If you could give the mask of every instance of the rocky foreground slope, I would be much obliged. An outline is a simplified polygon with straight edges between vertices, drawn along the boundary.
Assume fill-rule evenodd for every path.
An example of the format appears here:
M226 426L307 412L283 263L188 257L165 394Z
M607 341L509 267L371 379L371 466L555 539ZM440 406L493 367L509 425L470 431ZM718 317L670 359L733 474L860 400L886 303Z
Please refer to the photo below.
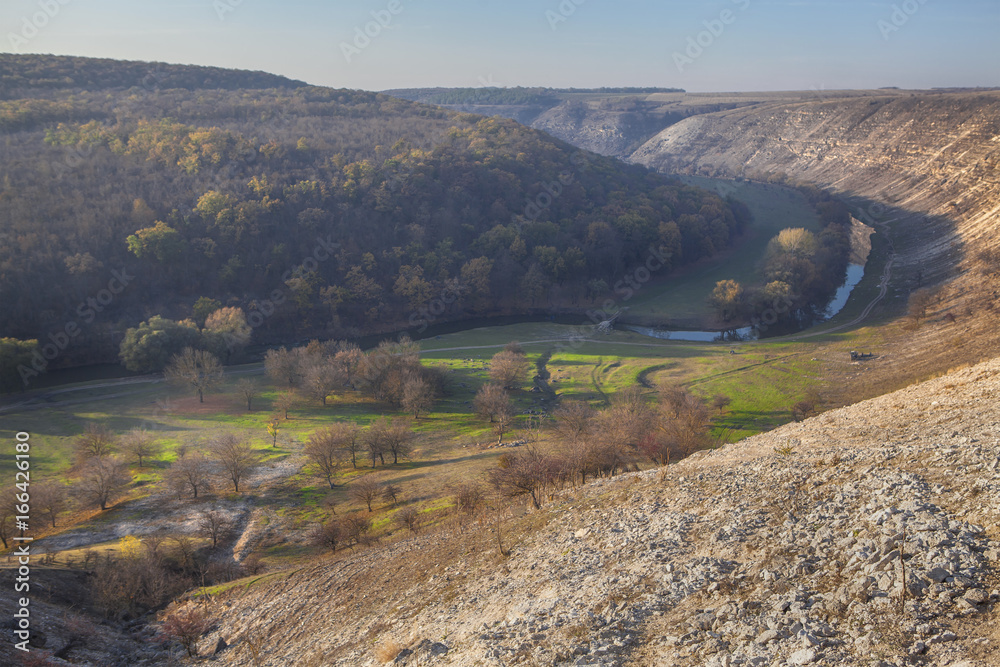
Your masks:
M272 578L199 602L218 622L200 644L204 653L227 643L211 660L221 665L296 665L775 665L992 665L1000 651L1000 629L995 618L1000 550L1000 365L999 359L695 456L669 468L621 476L557 494L544 508L505 522L503 536L513 553L499 556L493 523L406 540Z

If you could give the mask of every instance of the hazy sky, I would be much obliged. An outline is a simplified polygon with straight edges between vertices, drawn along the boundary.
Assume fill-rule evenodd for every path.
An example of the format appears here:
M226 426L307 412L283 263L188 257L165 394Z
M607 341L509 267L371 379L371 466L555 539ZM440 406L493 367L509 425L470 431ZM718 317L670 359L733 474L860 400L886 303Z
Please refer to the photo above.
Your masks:
M3 0L0 10L0 50L17 53L52 53L265 70L321 85L378 90L396 87L457 86L663 86L708 91L967 86L1000 86L1000 2L996 0L908 0L896 2L844 0L432 0Z

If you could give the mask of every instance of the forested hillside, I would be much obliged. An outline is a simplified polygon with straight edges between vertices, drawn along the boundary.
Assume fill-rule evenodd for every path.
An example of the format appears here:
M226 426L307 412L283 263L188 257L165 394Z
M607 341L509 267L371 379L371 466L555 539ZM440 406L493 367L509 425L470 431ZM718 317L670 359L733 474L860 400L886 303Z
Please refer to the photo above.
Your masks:
M58 364L114 360L124 331L156 315L174 319L193 317L198 300L242 308L251 318L254 342L278 342L309 336L345 336L395 329L426 321L429 303L435 320L529 310L546 305L581 309L613 296L612 287L626 269L645 261L651 247L673 267L712 254L727 245L748 219L743 206L615 160L586 153L512 121L455 113L373 93L320 88L261 73L70 58L0 55L0 297L4 304L0 336L42 340L72 323L80 330Z

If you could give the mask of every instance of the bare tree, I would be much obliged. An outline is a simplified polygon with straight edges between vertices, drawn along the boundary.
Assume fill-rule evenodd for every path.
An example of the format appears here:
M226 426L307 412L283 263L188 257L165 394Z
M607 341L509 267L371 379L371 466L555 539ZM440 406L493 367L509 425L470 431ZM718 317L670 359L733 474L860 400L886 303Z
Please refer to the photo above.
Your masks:
M404 383L402 399L402 406L405 411L413 413L415 419L419 419L420 413L429 411L433 405L434 401L434 393L430 384L422 378L416 377L412 377Z
M233 483L235 492L239 492L240 483L249 476L259 464L260 460L259 455L254 450L249 440L232 433L220 435L211 445L210 450L214 458L221 466L227 478Z
M303 372L302 377L303 390L309 397L321 401L322 405L326 405L327 397L339 386L343 386L343 377L333 363L326 360L322 360L306 368Z
M543 455L533 448L529 447L525 451L515 455L502 458L498 467L488 472L491 485L502 490L508 497L529 496L535 509L541 508L542 489L553 480L556 467L555 462L549 457Z
M75 486L74 491L85 504L99 506L102 511L107 509L110 503L123 493L132 480L127 464L115 458L106 456L92 459L86 464Z
M50 520L52 527L55 529L58 515L67 509L68 501L66 487L53 481L45 481L31 485L31 503L33 508L39 511Z
M287 420L289 410L294 406L295 395L292 390L288 390L279 393L275 399L273 406L275 410L281 411L283 414L283 418Z
M117 437L106 425L91 423L85 427L83 434L74 441L74 449L79 462L84 463L90 459L108 456L114 452L117 442Z
M400 509L395 516L395 520L398 525L407 529L411 532L417 532L419 525L419 514L415 508L411 506L407 506Z
M504 388L497 384L486 384L479 390L474 399L473 405L476 412L480 417L489 419L490 423L494 423L499 413L506 411L511 413L513 408L508 394Z
M709 444L709 428L710 424L708 408L702 400L683 389L674 387L662 393L665 397L661 404L659 426L665 445L679 451L682 455L687 456Z
M223 539L231 527L231 523L227 517L219 511L212 510L202 512L198 522L199 528L203 534L212 540L212 547L216 548L220 540Z
M398 499L401 493L401 487L392 483L388 483L383 486L382 494L383 499L394 505L398 504Z
M274 350L268 350L265 356L264 366L266 374L278 384L292 387L299 376L299 360L296 354L284 347Z
M248 412L252 411L252 401L260 394L260 388L256 381L250 378L241 378L236 384L237 392L246 402Z
M414 435L408 424L402 419L390 419L382 417L373 422L367 431L367 438L376 444L377 450L380 454L388 452L393 456L393 465L398 464L399 458L407 458L411 452Z
M318 475L326 480L332 490L335 486L334 478L344 463L344 440L348 435L348 429L335 426L315 432L308 440L304 452L317 471Z
M555 424L556 431L565 439L573 443L581 442L591 433L596 412L590 404L582 401L563 400L554 412Z
M163 632L179 641L186 650L188 657L194 657L194 649L199 639L208 631L212 624L211 620L205 613L198 609L189 609L184 611L168 614L163 623Z
M341 522L336 520L330 520L320 525L312 534L312 542L318 546L329 548L331 551L335 552L338 546L344 544L347 538L344 528Z
M211 490L211 475L212 463L199 453L181 457L175 461L166 474L167 485L176 491L179 496L186 491L190 491L193 498L197 499L199 492L207 492Z
M352 542L359 545L368 542L368 536L372 527L372 522L369 517L354 513L341 520L348 543Z
M479 484L473 483L464 483L457 486L454 492L456 502L456 506L459 511L470 516L475 515L481 507L485 498L485 493L483 489Z
M143 459L152 457L159 453L160 447L152 435L146 429L137 427L130 430L121 437L120 444L120 448L123 453L136 459L138 463L139 467L143 467Z
M223 377L223 369L217 357L209 352L188 347L173 357L164 372L165 378L173 384L190 386L196 390L199 398L199 402L203 403L204 392L221 384Z
M517 389L521 387L526 380L530 365L524 352L515 343L515 347L510 346L497 354L491 359L489 374L492 382L504 388Z
M370 475L366 475L353 481L349 487L348 492L349 497L358 502L366 504L368 511L372 512L372 503L382 495L383 486Z

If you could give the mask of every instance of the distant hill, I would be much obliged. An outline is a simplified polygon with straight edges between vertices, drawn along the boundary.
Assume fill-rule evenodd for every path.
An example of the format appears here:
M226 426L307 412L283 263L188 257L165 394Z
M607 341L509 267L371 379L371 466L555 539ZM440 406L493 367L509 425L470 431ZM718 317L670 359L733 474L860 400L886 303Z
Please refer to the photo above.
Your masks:
M454 112L374 93L314 87L272 75L207 68L43 56L5 56L0 59L5 99L0 102L0 235L0 296L4 304L0 335L43 340L75 323L82 330L58 364L114 360L123 331L156 314L176 319L193 316L193 305L202 297L254 313L256 343L355 335L465 317L543 310L584 310L609 298L625 271L644 262L652 246L667 252L666 267L694 261L723 249L747 220L743 207L641 168L585 152L511 121ZM123 290L115 273L131 276Z

